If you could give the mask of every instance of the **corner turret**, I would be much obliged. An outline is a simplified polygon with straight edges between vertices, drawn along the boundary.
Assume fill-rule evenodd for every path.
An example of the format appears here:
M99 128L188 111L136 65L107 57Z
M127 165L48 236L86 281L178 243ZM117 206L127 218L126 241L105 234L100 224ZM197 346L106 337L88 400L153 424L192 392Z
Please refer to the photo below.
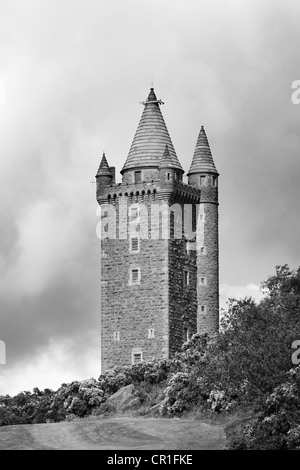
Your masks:
M165 150L160 162L159 167L160 181L163 183L168 183L174 181L182 181L182 176L184 172L182 168L178 168L177 162L172 156L169 151L168 144L166 144Z
M103 156L96 175L96 196L97 198L103 194L105 187L109 186L114 183L113 182L114 174L113 175L114 169L114 167L109 167L105 154L105 152L103 152Z
M196 245L197 259L197 328L198 332L207 332L211 334L216 334L219 329L219 254L218 231L218 173L215 166L206 134L202 125L198 138L191 166L188 175L188 181L191 186L201 191L198 217L197 224L197 241Z
M201 128L196 145L191 166L189 172L187 173L189 185L201 190L202 198L203 201L218 202L218 179L219 173L218 173L214 163L206 133L202 125Z

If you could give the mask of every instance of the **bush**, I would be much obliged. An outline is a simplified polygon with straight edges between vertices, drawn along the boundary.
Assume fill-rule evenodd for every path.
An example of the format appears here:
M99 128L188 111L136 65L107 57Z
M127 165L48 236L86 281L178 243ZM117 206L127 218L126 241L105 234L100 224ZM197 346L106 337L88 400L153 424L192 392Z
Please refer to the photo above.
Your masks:
M260 408L260 415L252 425L246 426L240 439L236 439L231 445L231 448L260 449L265 449L300 450L300 365L296 368L291 370L287 373L285 382L276 387L272 393L267 398L265 402Z

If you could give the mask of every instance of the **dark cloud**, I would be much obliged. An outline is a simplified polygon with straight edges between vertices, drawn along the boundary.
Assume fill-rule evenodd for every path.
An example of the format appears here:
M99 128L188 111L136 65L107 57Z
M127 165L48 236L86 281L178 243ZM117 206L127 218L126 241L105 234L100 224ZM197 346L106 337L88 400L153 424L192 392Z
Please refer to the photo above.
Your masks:
M110 164L115 163L119 172L126 157L142 111L139 101L146 98L152 77L158 97L166 103L162 111L177 153L186 171L189 167L200 127L205 125L220 176L220 228L222 297L258 293L258 284L270 274L276 264L287 262L297 267L299 256L299 152L300 138L299 125L300 107L291 103L291 83L299 78L298 49L300 44L298 21L300 8L298 2L229 0L223 3L215 0L167 1L64 1L10 0L0 4L0 80L6 87L6 105L0 104L0 210L1 218L0 247L0 339L7 342L7 366L0 366L0 392L61 381L98 372L100 353L98 341L99 333L100 274L99 241L96 237L95 186L91 184L104 148Z

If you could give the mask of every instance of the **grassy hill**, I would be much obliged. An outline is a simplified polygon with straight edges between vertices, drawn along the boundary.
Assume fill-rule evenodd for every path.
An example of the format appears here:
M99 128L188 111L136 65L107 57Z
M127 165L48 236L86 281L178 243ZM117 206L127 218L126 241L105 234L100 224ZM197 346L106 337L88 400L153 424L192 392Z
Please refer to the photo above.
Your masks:
M188 415L219 416L226 422L236 415L242 416L237 428L231 425L229 433L230 447L236 449L300 449L300 368L295 360L298 356L293 347L300 338L300 269L292 271L286 266L276 266L276 273L261 285L267 296L258 304L248 298L241 300L231 300L227 312L223 312L220 334L212 339L206 334L194 336L173 359L116 368L106 372L98 378L63 385L56 391L35 389L31 392L22 392L15 396L0 397L0 426L20 424L54 423L92 416L105 418L120 411L119 407L120 399L113 400L114 393L122 393L123 387L131 387L124 390L129 394L124 403L123 410L127 407L140 416L179 417L183 418Z

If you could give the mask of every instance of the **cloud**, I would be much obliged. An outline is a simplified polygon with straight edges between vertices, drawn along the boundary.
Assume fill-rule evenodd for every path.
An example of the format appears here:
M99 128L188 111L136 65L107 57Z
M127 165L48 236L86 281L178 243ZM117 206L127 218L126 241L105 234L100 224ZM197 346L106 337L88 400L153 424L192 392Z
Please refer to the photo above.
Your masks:
M252 297L257 303L264 297L260 289L260 286L254 283L250 283L244 286L235 285L235 286L222 283L220 286L220 308L226 309L227 305L226 304L229 298L242 299L246 297Z
M90 377L98 378L100 374L99 359L99 349L96 334L84 338L84 343L78 338L73 340L69 339L65 341L58 341L51 339L48 343L38 350L37 354L30 358L30 360L19 360L19 362L11 367L9 365L9 355L7 358L7 364L2 366L0 388L0 395L8 394L13 395L26 390L32 391L33 387L37 387L41 389L48 388L55 389L59 388L62 383L66 383L76 380L83 380ZM77 354L73 355L76 350Z
M0 339L6 342L9 364L1 368L2 384L5 370L7 385L13 378L13 371L18 372L20 388L29 388L28 376L37 387L37 379L47 373L53 379L63 373L63 366L56 361L44 358L50 339L68 363L70 359L75 374L79 358L77 350L77 335L99 331L99 241L96 237L95 187L92 183L104 148L110 165L116 164L118 172L123 165L142 112L140 101L146 98L152 77L157 94L166 103L162 110L177 153L186 171L189 167L201 124L205 126L220 176L220 206L221 304L227 297L260 296L256 287L279 263L293 264L299 257L299 152L300 136L298 126L300 108L291 104L291 82L300 78L297 63L300 36L298 24L299 2L231 0L223 3L217 0L163 1L49 0L3 0L0 4L0 95L0 217ZM25 361L27 374L20 373ZM41 372L34 376L35 366Z

